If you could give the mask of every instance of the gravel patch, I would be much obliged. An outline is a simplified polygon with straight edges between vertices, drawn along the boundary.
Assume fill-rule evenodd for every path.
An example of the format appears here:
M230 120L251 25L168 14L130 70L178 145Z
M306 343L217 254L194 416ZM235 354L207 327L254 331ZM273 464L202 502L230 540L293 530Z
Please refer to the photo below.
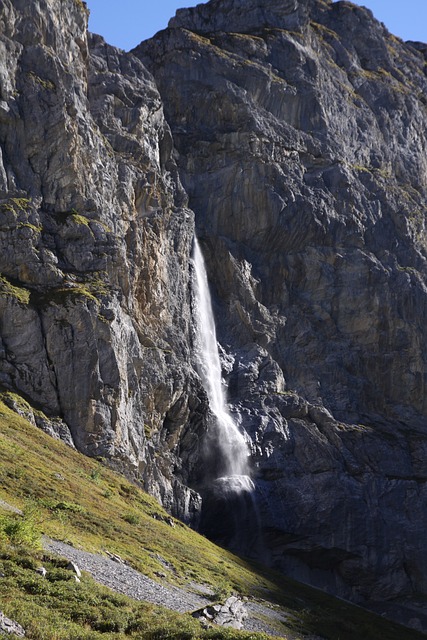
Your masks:
M89 553L75 548L65 543L46 538L43 543L45 550L61 556L78 565L80 569L89 573L99 583L136 600L145 601L183 613L190 613L207 606L211 601L208 597L210 591L206 588L206 596L197 594L189 590L171 585L165 586L151 579L123 563L115 561L98 554ZM258 602L245 601L244 605L248 612L248 618L243 621L242 628L247 631L262 632L277 636L281 635L277 628L268 624L267 619L286 622L287 615ZM201 586L190 582L190 587L200 590Z
M77 564L80 569L90 573L95 580L101 584L110 588L115 591L126 595L136 600L146 601L158 605L183 613L193 611L206 605L207 600L203 597L181 588L170 585L166 587L142 574L128 566L97 554L82 551L64 543L44 538L44 548L48 551L60 555Z
M290 621L291 617L280 611L260 602L248 601L245 605L249 615L247 619L244 623L244 629L248 631L257 632L265 632L271 635L276 636L283 637L283 634L279 631L281 622L286 624L287 621ZM288 631L286 637L290 639L293 637ZM272 620L272 625L268 625L268 620Z
M123 563L118 556L111 554L113 559L101 555L83 551L65 543L44 537L43 544L45 550L61 556L78 565L80 569L86 571L99 583L117 592L128 596L136 600L149 602L182 613L191 613L202 608L211 603L212 592L208 587L194 583L189 583L189 590L171 585L165 586L151 579ZM283 637L279 630L281 622L285 623L293 617L260 601L245 601L244 605L248 613L248 617L243 621L242 629L254 632L263 632L273 636ZM22 514L20 510L0 499L0 507ZM322 640L322 637L312 636L304 640ZM286 637L290 640L297 637L287 632ZM272 625L268 624L268 620L272 620Z

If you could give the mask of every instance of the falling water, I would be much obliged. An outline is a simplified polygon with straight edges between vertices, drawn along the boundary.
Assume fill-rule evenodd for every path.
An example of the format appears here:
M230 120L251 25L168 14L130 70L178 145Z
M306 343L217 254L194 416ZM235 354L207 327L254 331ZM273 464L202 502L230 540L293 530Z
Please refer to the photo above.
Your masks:
M195 273L196 305L198 330L197 335L197 367L207 394L211 410L216 419L218 431L218 446L223 457L224 475L234 477L233 483L237 489L238 477L242 477L242 488L247 489L251 482L248 471L248 451L246 443L242 435L239 431L227 409L221 373L221 367L208 282L204 261L197 239L194 238L193 260Z
M202 504L200 531L213 540L244 555L259 558L262 545L260 521L255 494L255 486L250 476L249 465L249 451L244 438L238 429L228 410L223 385L217 339L207 275L202 254L197 239L194 238L193 258L194 272L196 336L196 357L197 368L207 394L211 411L215 419L215 432L208 442L207 463L212 456L221 458L212 468L216 470L207 474L200 489Z
M196 324L197 328L196 348L197 368L207 394L211 410L215 420L215 437L210 439L207 460L213 455L221 458L214 467L217 471L207 478L201 490L202 497L201 532L217 542L246 555L256 555L259 538L259 517L254 493L255 487L249 473L249 452L244 438L238 429L227 408L221 372L221 367L208 282L202 253L195 237L194 241L193 258L195 281Z

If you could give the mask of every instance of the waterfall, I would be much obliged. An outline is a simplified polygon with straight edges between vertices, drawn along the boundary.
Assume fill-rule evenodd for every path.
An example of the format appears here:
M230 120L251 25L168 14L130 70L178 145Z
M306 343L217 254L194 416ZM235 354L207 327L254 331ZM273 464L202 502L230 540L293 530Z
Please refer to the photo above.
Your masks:
M196 360L197 368L207 394L211 410L215 417L218 434L218 448L223 458L224 477L233 477L233 484L237 490L239 483L238 478L241 478L242 490L247 490L252 483L249 477L248 460L249 453L245 440L233 420L227 408L221 372L221 366L216 335L216 331L206 270L202 253L198 241L194 237L193 259L195 278L195 291L197 334L196 343Z
M208 281L203 256L195 236L193 251L196 339L196 366L207 394L210 408L215 420L215 425L205 448L205 470L211 468L207 472L201 487L202 505L200 531L216 542L245 555L255 557L259 556L260 536L259 516L255 496L255 486L250 476L249 465L249 451L244 438L228 411L221 372L221 366ZM208 463L215 459L213 467Z

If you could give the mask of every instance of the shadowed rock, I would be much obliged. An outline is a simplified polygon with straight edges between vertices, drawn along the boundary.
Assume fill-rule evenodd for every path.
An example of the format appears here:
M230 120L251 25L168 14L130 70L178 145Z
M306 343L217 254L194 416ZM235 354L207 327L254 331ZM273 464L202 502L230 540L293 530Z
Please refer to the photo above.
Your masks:
M393 36L365 9L347 2L213 1L178 13L165 30L133 51L155 75L177 149L180 175L196 217L197 232L203 244L218 323L218 340L227 347L226 365L233 419L252 437L252 460L257 470L255 495L271 563L296 577L363 604L375 601L403 602L396 616L407 623L415 615L401 612L416 591L426 592L427 567L425 561L426 467L422 457L427 445L426 365L427 241L425 221L427 172L424 51L421 45L406 44Z

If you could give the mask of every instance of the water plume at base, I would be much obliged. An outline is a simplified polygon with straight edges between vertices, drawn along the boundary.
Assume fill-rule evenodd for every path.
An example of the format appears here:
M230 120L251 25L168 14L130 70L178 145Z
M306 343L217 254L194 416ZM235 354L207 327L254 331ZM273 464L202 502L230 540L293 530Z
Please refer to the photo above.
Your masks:
M247 555L256 555L259 533L258 513L254 494L255 486L250 476L249 463L249 451L245 440L228 411L221 374L221 367L214 319L208 282L204 261L197 239L195 237L193 252L196 328L196 364L206 392L213 417L212 428L206 439L205 448L205 474L201 489L202 501L202 509L200 531L216 542Z

